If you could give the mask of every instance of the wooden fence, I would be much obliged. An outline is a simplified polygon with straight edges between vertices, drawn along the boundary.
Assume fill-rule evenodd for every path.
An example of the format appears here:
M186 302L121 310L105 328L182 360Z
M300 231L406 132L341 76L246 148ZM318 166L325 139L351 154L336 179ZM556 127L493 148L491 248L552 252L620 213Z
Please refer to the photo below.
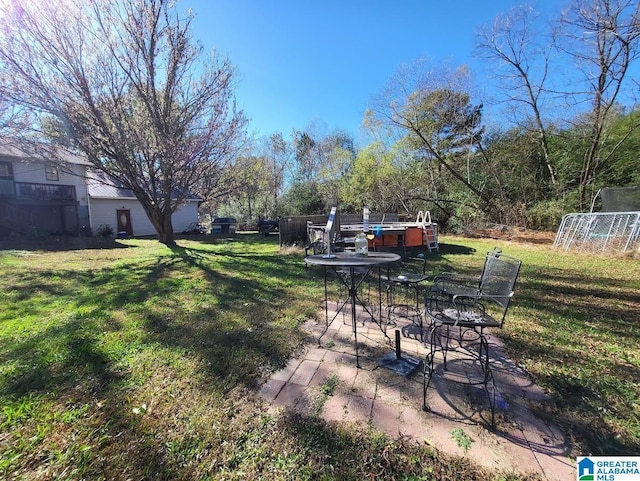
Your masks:
M327 224L328 215L310 215L308 216L303 216L281 217L279 225L279 237L280 245L307 245L309 241L307 237L307 222L323 226ZM333 231L340 232L340 225L353 224L359 224L363 222L362 214L342 214L338 211L335 218ZM370 213L370 225L381 223L384 218L384 222L398 222L398 213Z
M315 224L326 224L328 215L310 215L308 216L282 217L279 224L279 237L280 245L305 245L308 243L307 234L307 222L311 222Z

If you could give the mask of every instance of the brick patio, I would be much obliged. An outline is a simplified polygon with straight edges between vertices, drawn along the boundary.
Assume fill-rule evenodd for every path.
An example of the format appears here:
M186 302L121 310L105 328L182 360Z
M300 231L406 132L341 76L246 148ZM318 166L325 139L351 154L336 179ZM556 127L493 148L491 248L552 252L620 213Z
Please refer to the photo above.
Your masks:
M359 311L357 330L360 350L360 368L356 367L352 327L350 318L339 313L329 326L319 345L311 345L303 356L291 360L284 369L274 373L262 386L260 393L271 405L272 410L293 409L306 414L317 409L321 386L330 378L337 382L333 394L321 405L320 415L328 421L369 423L392 437L409 436L451 454L465 455L486 467L539 473L548 480L567 481L576 479L576 463L567 457L568 448L565 436L547 421L535 418L528 405L546 400L546 394L532 383L525 373L505 357L497 338L489 337L498 402L496 409L497 430L489 430L490 411L483 387L472 387L460 381L478 374L476 366L451 352L446 376L435 376L428 391L427 402L431 411L423 411L423 372L422 365L411 375L407 377L379 365L379 358L394 351L394 343L385 337L379 326ZM396 325L387 328L388 337L395 340L395 329L401 331L401 355L423 360L426 353L417 328L409 321L398 317ZM451 431L459 427L475 441L466 453L452 438ZM322 322L308 321L304 327L317 340L325 327L323 309L321 313Z

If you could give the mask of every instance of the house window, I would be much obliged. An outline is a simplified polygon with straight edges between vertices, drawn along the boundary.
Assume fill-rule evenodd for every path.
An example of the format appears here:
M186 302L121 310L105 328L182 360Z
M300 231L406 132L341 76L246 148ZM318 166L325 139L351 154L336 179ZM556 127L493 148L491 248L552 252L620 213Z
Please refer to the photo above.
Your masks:
M10 180L13 178L12 175L11 163L7 162L0 162L0 179Z
M51 165L47 165L46 167L45 165L45 172L46 180L51 181L58 181L59 179L58 167Z

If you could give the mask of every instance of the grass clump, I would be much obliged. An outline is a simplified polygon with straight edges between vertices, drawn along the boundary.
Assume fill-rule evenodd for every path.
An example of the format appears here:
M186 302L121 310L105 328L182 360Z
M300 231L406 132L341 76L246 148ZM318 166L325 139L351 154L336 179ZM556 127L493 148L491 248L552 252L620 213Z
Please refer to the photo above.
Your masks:
M458 446L463 449L465 453L471 448L475 440L468 435L462 428L457 428L449 432L451 436Z
M336 375L330 375L325 379L320 386L319 393L312 406L311 413L314 416L319 416L328 398L333 395L340 381L339 377Z

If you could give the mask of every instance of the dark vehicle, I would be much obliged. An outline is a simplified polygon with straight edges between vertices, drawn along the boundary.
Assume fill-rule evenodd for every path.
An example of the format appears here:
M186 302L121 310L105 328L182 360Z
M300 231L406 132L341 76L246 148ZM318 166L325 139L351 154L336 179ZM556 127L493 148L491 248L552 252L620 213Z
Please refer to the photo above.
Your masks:
M230 217L217 217L213 219L211 226L211 234L234 234L236 230L237 224L237 219Z
M260 234L266 235L270 232L279 230L279 219L260 219L258 222L258 227Z

